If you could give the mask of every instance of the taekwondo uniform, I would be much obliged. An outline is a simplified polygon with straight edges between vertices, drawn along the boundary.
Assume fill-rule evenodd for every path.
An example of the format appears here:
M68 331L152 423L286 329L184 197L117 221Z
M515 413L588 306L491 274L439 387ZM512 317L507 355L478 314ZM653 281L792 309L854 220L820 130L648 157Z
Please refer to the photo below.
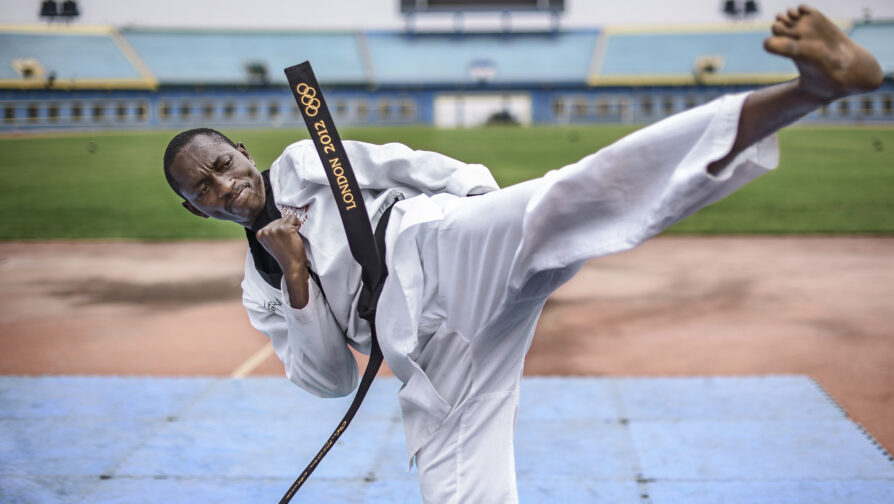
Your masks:
M378 304L376 325L385 361L404 385L398 394L410 460L417 463L423 500L440 503L508 503L517 501L513 440L523 362L546 296L574 275L588 259L628 250L703 207L720 199L778 164L778 146L772 135L739 154L718 176L707 173L706 166L728 154L735 140L740 112L747 93L727 96L646 127L577 162L539 178L499 190L487 168L397 144L378 146L357 142L344 142L374 227L384 209L396 199L386 233L386 263L389 273ZM310 300L302 310L291 309L285 281L278 290L264 282L247 255L243 299L253 326L269 336L290 380L318 396L346 395L357 385L358 371L347 345L368 354L370 346L369 329L357 314L361 270L350 254L331 189L313 144L307 140L290 145L270 169L271 186L278 209L298 216L310 266L321 283L309 282Z

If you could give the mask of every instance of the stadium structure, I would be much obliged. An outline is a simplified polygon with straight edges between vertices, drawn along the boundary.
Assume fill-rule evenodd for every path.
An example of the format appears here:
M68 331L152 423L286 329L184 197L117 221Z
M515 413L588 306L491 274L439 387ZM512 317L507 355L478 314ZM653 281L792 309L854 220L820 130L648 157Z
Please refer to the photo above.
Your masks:
M268 31L157 29L69 24L0 26L0 133L37 130L217 127L295 127L301 120L281 69L307 59L312 62L336 121L345 125L433 125L441 127L466 127L490 123L557 124L650 122L707 101L725 92L743 90L795 77L795 68L790 61L764 53L762 46L769 24L743 21L713 26L624 27L606 26L566 31L555 24L541 31L417 31L409 22L404 30L302 31ZM860 21L841 24L849 34L878 57L887 76L881 90L842 100L809 115L805 121L841 123L870 122L894 123L894 21Z

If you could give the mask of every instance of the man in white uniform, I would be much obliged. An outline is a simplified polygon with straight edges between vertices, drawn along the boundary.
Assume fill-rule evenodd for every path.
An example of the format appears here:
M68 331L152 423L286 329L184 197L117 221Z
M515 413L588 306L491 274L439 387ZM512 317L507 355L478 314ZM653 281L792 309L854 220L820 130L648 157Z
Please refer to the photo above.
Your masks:
M803 6L780 14L765 45L767 51L792 58L801 72L797 80L749 93L728 96L645 128L592 155L540 178L499 190L486 168L396 144L379 146L356 142L344 142L374 227L385 208L395 202L386 233L386 263L389 274L379 301L376 324L385 361L404 385L399 393L409 456L418 465L422 496L427 503L504 503L517 501L514 465L513 436L524 357L546 296L572 276L588 259L627 250L774 167L778 160L775 131L836 98L877 88L883 78L876 60L818 12ZM262 177L246 149L213 130L181 132L165 152L165 170L172 188L184 198L183 206L197 215L233 221L247 227L251 246L246 261L243 300L253 325L270 337L291 381L319 396L346 396L357 384L358 372L349 346L368 353L370 345L369 329L357 314L361 270L351 256L325 173L312 144L307 140L290 145Z

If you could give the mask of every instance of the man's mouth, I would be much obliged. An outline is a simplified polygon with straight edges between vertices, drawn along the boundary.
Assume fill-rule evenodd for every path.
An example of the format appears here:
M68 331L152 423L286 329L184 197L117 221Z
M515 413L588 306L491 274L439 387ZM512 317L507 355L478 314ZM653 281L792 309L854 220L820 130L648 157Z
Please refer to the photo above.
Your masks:
M235 190L232 195L227 202L226 207L227 211L232 212L233 206L242 196L249 188L249 184L246 183L241 186Z

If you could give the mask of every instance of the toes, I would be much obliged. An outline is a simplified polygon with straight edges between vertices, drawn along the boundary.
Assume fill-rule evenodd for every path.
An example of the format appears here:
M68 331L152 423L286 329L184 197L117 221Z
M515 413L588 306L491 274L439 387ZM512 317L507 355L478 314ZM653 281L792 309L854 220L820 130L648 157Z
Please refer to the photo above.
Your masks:
M776 16L776 21L785 25L789 27L793 26L793 23L791 19L785 13L781 13Z
M764 40L764 47L768 52L782 56L791 57L797 57L799 45L797 41L787 36L772 36Z
M771 30L773 35L781 37L787 37L791 38L796 39L800 38L800 34L796 29L777 21L772 25Z
M798 11L802 14L811 14L815 12L813 8L805 4L801 4L800 6L799 4Z
M790 8L787 12L787 13L789 17L793 22L798 20L801 16L801 15L800 11L796 8Z

